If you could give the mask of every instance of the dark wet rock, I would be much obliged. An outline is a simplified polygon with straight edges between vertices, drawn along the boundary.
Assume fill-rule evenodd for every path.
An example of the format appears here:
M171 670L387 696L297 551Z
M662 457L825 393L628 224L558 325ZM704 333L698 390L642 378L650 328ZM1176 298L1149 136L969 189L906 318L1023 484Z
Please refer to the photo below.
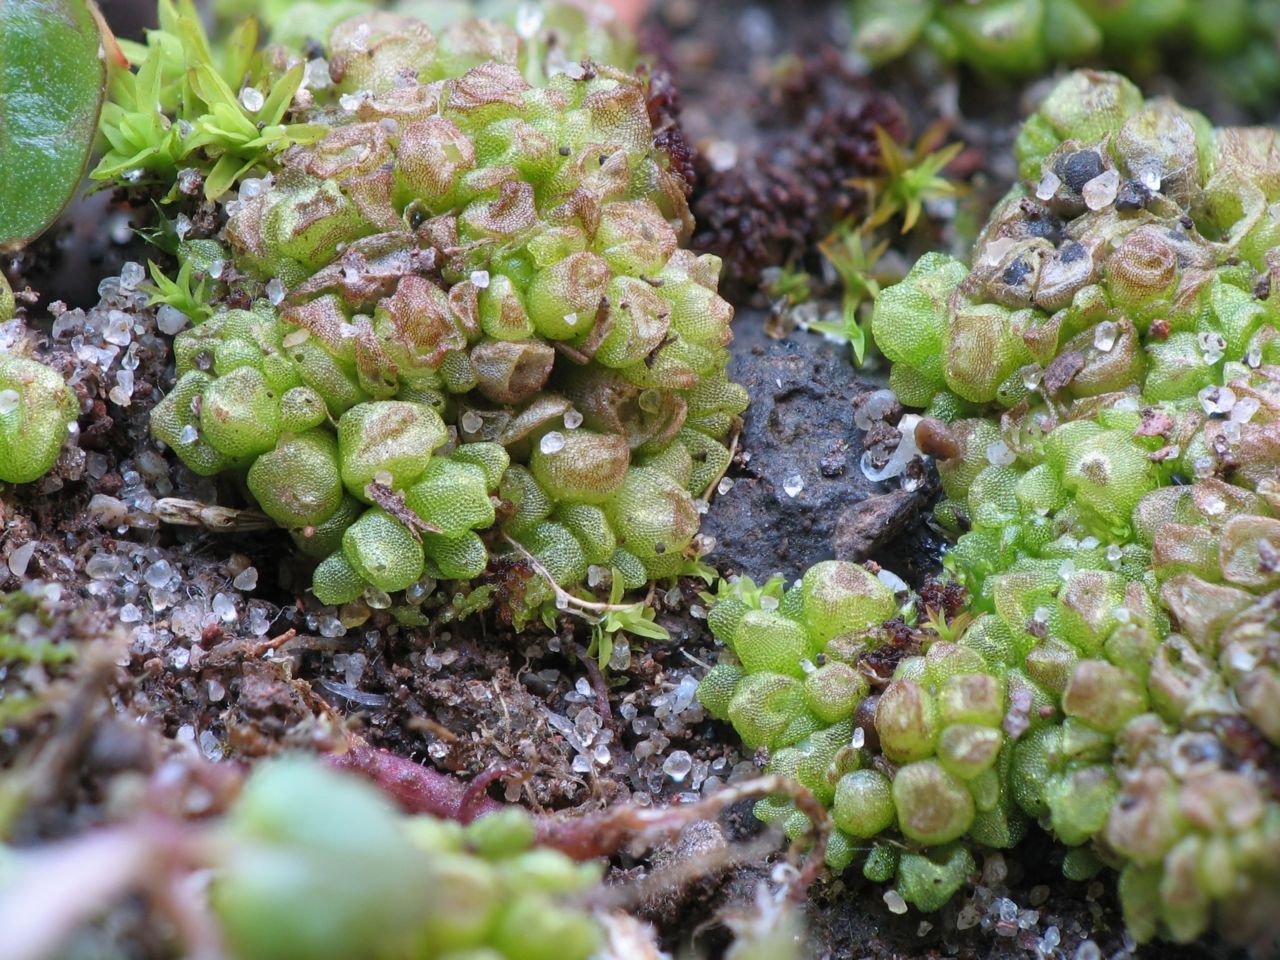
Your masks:
M760 315L744 309L736 323L730 376L746 386L752 398L739 444L739 454L729 474L734 486L726 493L716 495L702 530L717 539L717 548L710 558L723 573L738 572L759 579L780 572L792 581L818 560L836 558L862 560L901 532L927 501L928 483L912 494L867 481L859 465L864 450L862 432L854 425L854 398L882 386L854 370L847 347L799 330L780 342L765 337Z
M865 559L903 532L911 521L916 517L924 500L919 491L897 489L883 494L875 494L841 509L837 518L831 541L833 556L838 559L859 561Z

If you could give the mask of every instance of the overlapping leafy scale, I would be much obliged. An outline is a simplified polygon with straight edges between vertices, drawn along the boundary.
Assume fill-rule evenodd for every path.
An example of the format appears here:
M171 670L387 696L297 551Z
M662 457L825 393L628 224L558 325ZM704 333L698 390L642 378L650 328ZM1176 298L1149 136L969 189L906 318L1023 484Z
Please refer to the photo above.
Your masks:
M719 261L681 248L691 226L682 183L655 146L641 81L609 66L568 64L544 82L532 85L521 68L527 52L510 27L475 25L435 34L416 18L375 11L335 25L326 50L331 84L294 112L324 127L313 142L282 154L276 174L249 181L225 207L229 219L219 238L183 242L179 259L219 281L221 308L174 341L178 382L153 415L153 432L200 474L247 470L249 488L265 511L324 561L315 581L318 596L343 603L369 588L388 594L427 577L470 580L484 571L491 550L523 549L562 587L582 583L592 565L619 570L628 586L679 572L699 524L695 502L729 463L723 439L746 402L745 391L725 378L731 307L716 294Z
M938 463L944 494L935 517L956 536L944 564L970 594L962 619L923 627L923 612L906 606L913 649L880 623L898 609L891 593L861 568L821 564L780 598L740 589L712 610L708 622L735 655L703 681L702 702L832 806L839 833L828 858L838 868L860 858L867 876L895 880L901 896L924 910L939 907L963 882L968 846L1011 847L1034 819L1070 848L1064 869L1075 878L1112 866L1134 935L1192 939L1212 926L1242 940L1273 936L1280 834L1280 797L1269 771L1280 743L1280 622L1275 613L1280 592L1280 307L1272 281L1280 248L1271 207L1280 199L1280 155L1274 130L1214 129L1205 119L1166 100L1145 101L1128 80L1083 72L1064 79L1025 126L1017 145L1026 181L1000 205L979 240L970 269L947 257L928 255L877 303L872 329L914 404L930 407L956 456ZM880 602L827 622L807 600L838 569L880 591ZM768 801L757 812L787 828L795 814L789 805Z

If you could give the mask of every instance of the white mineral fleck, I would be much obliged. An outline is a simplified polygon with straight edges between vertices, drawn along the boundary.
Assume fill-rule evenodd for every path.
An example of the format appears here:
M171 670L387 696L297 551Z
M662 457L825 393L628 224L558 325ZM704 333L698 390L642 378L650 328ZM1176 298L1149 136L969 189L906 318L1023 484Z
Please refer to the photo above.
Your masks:
M995 466L1009 466L1017 460L1016 455L1004 440L997 440L987 445L985 452L988 462Z
M1085 184L1081 192L1086 205L1090 210L1100 210L1112 204L1116 199L1120 183L1119 173L1114 168L1105 171Z
M161 559L151 564L144 573L144 580L148 586L158 589L165 587L175 575L173 568L168 561Z
M134 290L145 278L145 273L143 267L138 263L133 261L129 261L123 264L120 274L120 285L123 290Z
M121 369L116 372L116 383L109 392L109 399L118 406L126 407L131 405L134 386L134 376L132 371L128 369Z
M519 4L515 16L515 30L518 35L527 40L533 37L542 25L544 13L541 7L537 3L528 2Z
M21 578L25 575L37 543L33 540L22 545L13 550L8 559L8 569L13 576Z
M214 614L226 623L238 619L238 613L234 599L229 595L221 592L215 595L211 604L211 609Z
M1226 348L1225 338L1221 334L1210 332L1200 332L1197 338L1204 360L1207 364L1214 365L1222 358Z
M201 751L207 760L214 761L222 760L224 753L223 745L216 735L211 730L204 730L199 737L199 744Z
M563 449L565 445L565 439L563 435L556 431L550 431L542 437L539 444L539 448L544 455L551 455L556 453Z
M903 416L898 426L901 436L897 448L883 467L876 471L872 466L869 452L864 452L859 465L865 477L872 482L880 482L901 475L910 461L919 454L915 439L915 429L921 418L917 415L909 414Z
M1095 348L1104 353L1111 351L1116 343L1118 333L1117 326L1114 322L1108 320L1100 323L1095 327L1093 340Z
M896 574L885 568L881 568L876 575L878 580L895 593L905 592L909 589L907 584Z
M122 311L113 310L108 313L107 321L102 332L103 339L107 342L119 346L128 346L132 340L132 323L130 317Z
M883 895L883 899L890 912L898 915L905 914L908 908L906 902L899 892L893 889L889 889Z
M873 392L856 410L854 416L855 426L862 430L867 430L875 423L883 420L885 414L897 404L897 397L892 391L885 389L880 389Z
M1001 237L988 242L983 249L979 261L980 265L990 267L998 266L1009 251L1013 249L1017 243L1015 239L1008 237Z
M327 88L330 84L329 65L325 59L321 58L308 61L304 69L303 85L312 90L319 90Z
M1037 187L1036 192L1036 197L1043 201L1048 201L1053 198L1061 185L1061 180L1053 171L1049 171L1044 174Z
M317 624L318 631L322 637L329 638L335 638L344 636L346 632L346 628L337 617L330 616L320 618Z
M724 172L732 169L737 165L739 157L737 146L729 141L717 139L712 141L707 145L705 154L710 165L715 172Z
M663 772L675 782L679 783L685 780L692 768L692 760L688 751L678 750L671 753L663 763Z
M156 325L160 332L171 336L175 335L185 328L190 322L190 318L184 313L170 304L162 304L158 309L156 315Z
M265 97L260 91L253 87L246 87L240 91L239 100L244 108L250 112L255 113L263 108L265 101Z
M1203 388L1198 392L1197 398L1203 411L1208 415L1212 416L1216 414L1228 413L1234 405L1235 399L1234 393L1230 388L1211 385Z
M1246 423L1250 422L1261 406L1260 401L1251 395L1238 398L1230 411L1230 421L1238 423Z

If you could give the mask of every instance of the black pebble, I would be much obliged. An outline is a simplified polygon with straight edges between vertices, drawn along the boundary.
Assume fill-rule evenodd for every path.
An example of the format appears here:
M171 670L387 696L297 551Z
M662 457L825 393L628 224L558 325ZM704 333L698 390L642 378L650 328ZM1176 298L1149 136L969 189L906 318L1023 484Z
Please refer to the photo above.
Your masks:
M1060 158L1055 167L1055 172L1068 187L1076 193L1080 193L1087 183L1105 171L1101 156L1095 150L1080 150Z

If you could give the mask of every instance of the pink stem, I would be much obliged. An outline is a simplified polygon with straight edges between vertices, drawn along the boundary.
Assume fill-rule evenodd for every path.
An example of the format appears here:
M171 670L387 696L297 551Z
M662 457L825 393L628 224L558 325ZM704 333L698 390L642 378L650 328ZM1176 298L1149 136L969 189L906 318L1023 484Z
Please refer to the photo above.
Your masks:
M328 755L329 762L336 767L361 774L371 780L403 809L412 813L422 813L466 823L482 815L502 809L504 805L482 794L474 795L469 784L381 749L375 748L361 738L352 736L346 753Z

